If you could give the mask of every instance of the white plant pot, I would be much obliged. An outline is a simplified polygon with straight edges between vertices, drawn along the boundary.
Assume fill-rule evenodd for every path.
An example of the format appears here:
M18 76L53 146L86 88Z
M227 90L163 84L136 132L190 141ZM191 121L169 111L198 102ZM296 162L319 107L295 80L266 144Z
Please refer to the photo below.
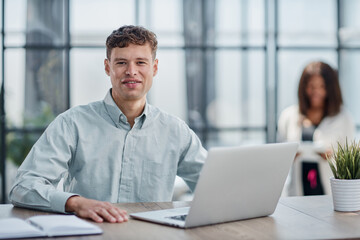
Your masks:
M333 178L335 177L331 177L330 180L331 185L332 193L334 208L335 211L350 212L355 211L359 211L360 209L360 179L351 180L337 179Z

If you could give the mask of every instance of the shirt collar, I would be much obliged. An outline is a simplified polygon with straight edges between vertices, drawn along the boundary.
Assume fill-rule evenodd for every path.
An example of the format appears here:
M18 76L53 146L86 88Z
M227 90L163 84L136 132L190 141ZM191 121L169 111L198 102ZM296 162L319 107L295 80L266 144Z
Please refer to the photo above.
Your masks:
M112 120L116 125L120 123L124 123L125 124L127 122L126 117L122 112L118 106L116 104L113 98L112 99L111 88L107 93L104 99L104 103L107 111ZM142 128L143 125L150 112L149 107L149 105L146 101L143 113L138 117L135 120L135 124L139 127L137 128Z
M145 121L149 115L148 112L149 114L149 105L146 101L145 105L144 110L142 114L136 118L135 117L135 122L134 127L140 129L142 128L145 122Z

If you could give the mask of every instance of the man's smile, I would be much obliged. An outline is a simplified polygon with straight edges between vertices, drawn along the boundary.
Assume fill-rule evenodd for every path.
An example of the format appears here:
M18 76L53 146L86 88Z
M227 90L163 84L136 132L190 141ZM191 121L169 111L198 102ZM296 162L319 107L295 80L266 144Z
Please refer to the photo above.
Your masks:
M142 83L142 81L135 79L131 79L127 78L129 79L125 79L120 82L125 85L129 88L135 88L137 85Z

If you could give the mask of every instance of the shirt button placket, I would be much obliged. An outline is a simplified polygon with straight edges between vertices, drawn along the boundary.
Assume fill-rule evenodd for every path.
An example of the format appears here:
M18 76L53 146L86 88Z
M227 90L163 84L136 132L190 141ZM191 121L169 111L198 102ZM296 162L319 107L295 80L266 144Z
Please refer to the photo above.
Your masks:
M132 142L131 129L127 134L125 138L124 149L122 161L123 161L122 166L122 170L120 184L120 191L119 199L121 201L125 201L127 202L132 201L130 194L131 186L131 173L132 175L131 166L132 164L130 160L131 152L131 144Z

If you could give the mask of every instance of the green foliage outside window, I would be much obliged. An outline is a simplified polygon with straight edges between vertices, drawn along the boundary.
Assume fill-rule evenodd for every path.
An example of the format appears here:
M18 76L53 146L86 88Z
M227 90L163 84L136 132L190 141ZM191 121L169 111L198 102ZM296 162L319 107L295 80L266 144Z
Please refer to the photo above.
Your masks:
M11 132L7 134L6 139L6 143L7 147L6 151L7 155L7 159L12 161L15 165L19 166L23 161L31 149L34 144L38 139L41 133L28 132L27 131L23 132ZM44 105L41 114L33 118L29 119L24 118L24 125L28 128L44 128L54 119L54 115L49 105Z

